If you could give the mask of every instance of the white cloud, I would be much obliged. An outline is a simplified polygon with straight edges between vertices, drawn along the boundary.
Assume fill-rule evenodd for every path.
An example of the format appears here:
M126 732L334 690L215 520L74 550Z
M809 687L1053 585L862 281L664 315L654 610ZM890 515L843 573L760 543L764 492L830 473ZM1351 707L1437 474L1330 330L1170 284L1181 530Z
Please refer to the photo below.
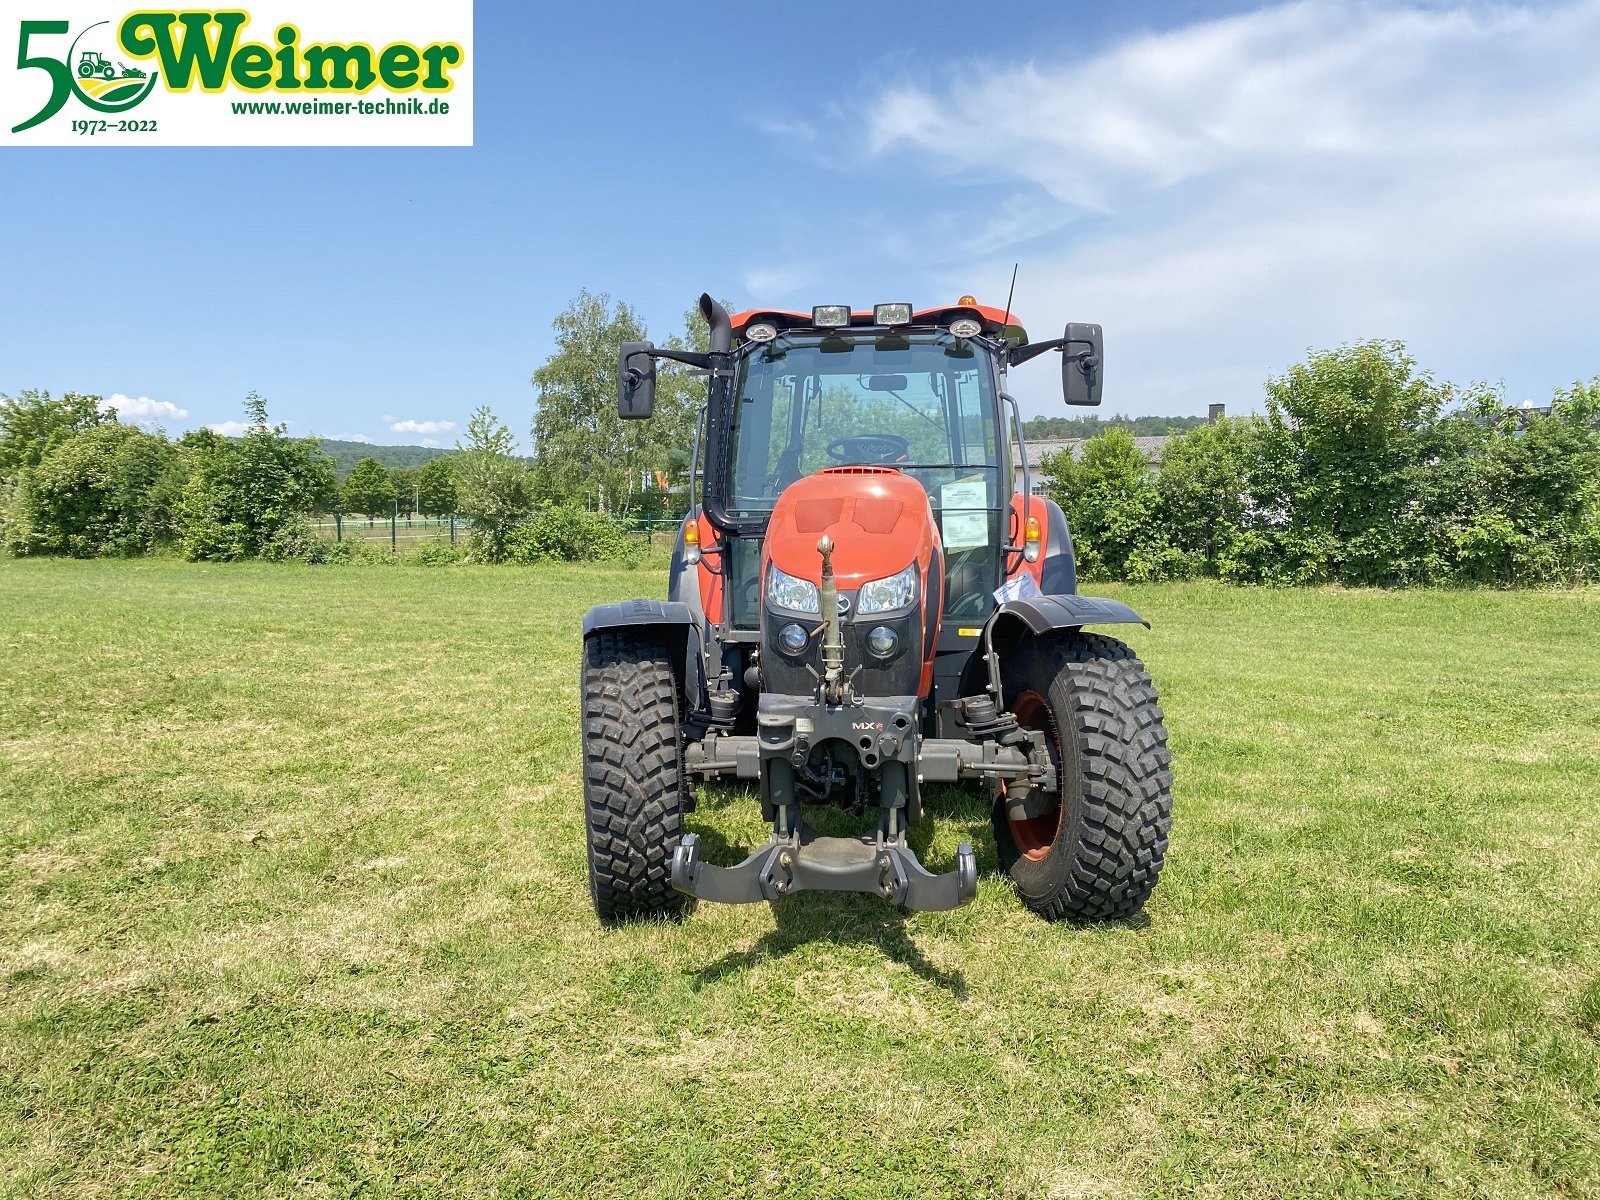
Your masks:
M1205 400L1257 403L1261 381L1315 346L1368 336L1405 338L1425 364L1454 379L1507 376L1515 394L1538 393L1581 372L1600 315L1600 278L1592 268L1600 249L1600 72L1600 1L1522 8L1472 3L1396 9L1332 0L1310 0L1128 40L1071 65L969 66L947 84L888 87L857 114L864 162L950 179L948 210L880 241L880 254L926 294L959 293L977 279L1004 281L1021 258L1017 306L1032 321L1097 320L1107 327L1107 406L1150 412L1202 411ZM1050 402L1049 371L1035 367L1014 377L1035 410Z
M414 420L399 420L390 422L389 428L392 432L409 434L428 435L452 432L456 427L456 423L451 421L433 420L418 421Z
M816 142L818 135L817 127L811 122L791 117L766 117L756 119L755 124L761 131L775 137L784 138L791 138L808 143Z
M206 428L224 437L241 437L255 427L248 423L234 420L208 424Z
M132 398L120 392L101 400L99 408L103 411L115 410L120 420L143 424L151 424L172 420L181 420L190 416L188 411L168 401L157 401L145 396Z
M338 434L329 435L331 440L351 442L365 444L375 444L374 439L363 434L357 433L336 433Z
M751 268L742 273L741 282L747 293L756 298L755 302L760 305L770 305L793 297L814 283L816 274L814 266L797 264L778 267L771 266Z

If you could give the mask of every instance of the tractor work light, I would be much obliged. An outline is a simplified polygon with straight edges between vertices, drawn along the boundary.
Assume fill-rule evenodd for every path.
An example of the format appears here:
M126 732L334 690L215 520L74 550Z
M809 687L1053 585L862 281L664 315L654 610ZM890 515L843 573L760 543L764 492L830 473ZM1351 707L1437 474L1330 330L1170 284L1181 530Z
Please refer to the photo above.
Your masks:
M749 326L745 331L745 338L751 342L764 343L773 341L777 335L777 330L773 325L765 323L759 323Z
M814 325L819 328L834 328L847 326L850 322L851 312L849 305L820 305L814 307L812 311Z
M967 339L978 336L981 331L981 323L973 318L959 318L951 323L949 327L952 334L958 338Z
M918 566L914 561L907 568L893 576L864 583L858 592L857 610L860 615L895 611L909 606L917 598Z
M888 303L875 305L874 310L874 324L889 326L910 325L912 318L912 306L908 303Z
M793 577L774 565L768 568L766 593L769 604L777 608L795 612L820 614L820 601L818 587L809 581Z

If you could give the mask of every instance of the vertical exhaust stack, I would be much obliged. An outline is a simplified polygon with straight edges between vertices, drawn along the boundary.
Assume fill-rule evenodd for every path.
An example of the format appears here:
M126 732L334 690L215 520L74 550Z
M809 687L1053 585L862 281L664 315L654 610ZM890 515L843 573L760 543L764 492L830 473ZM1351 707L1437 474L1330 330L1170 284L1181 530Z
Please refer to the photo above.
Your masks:
M729 353L732 349L732 336L731 321L729 315L723 307L707 293L703 293L699 302L700 310L710 329L709 348L712 353Z

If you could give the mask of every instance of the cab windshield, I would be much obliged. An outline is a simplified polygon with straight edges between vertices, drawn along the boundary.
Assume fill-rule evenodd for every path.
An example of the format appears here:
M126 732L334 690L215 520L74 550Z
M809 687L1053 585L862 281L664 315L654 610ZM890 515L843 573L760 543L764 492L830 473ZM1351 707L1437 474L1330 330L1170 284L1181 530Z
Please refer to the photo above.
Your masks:
M946 550L946 613L984 610L998 573L998 547L1006 530L1002 526L999 425L992 362L983 348L945 332L858 336L796 335L753 349L742 358L736 382L732 470L727 506L732 516L757 517L768 513L788 485L823 468L857 464L894 466L920 482L928 492Z

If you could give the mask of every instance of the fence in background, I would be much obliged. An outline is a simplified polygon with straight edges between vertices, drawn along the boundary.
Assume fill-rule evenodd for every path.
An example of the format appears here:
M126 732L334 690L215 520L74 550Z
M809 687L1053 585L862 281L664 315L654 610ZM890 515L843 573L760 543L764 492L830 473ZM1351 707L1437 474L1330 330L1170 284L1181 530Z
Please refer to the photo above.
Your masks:
M682 516L662 518L641 518L630 522L627 531L629 536L647 546L651 551L670 552L675 547L678 531L684 520Z
M314 521L313 526L321 536L335 542L351 539L388 544L391 550L409 549L434 540L446 541L452 545L466 538L467 524L455 516L437 518L405 517L373 518L348 514L334 514Z
M393 552L412 548L436 540L445 541L452 545L465 543L470 527L466 519L454 516L435 518L391 516L385 519L347 514L333 514L320 517L312 522L314 530L329 541L340 542L350 539L387 544ZM682 517L640 518L627 522L626 535L654 551L670 552L675 544Z

